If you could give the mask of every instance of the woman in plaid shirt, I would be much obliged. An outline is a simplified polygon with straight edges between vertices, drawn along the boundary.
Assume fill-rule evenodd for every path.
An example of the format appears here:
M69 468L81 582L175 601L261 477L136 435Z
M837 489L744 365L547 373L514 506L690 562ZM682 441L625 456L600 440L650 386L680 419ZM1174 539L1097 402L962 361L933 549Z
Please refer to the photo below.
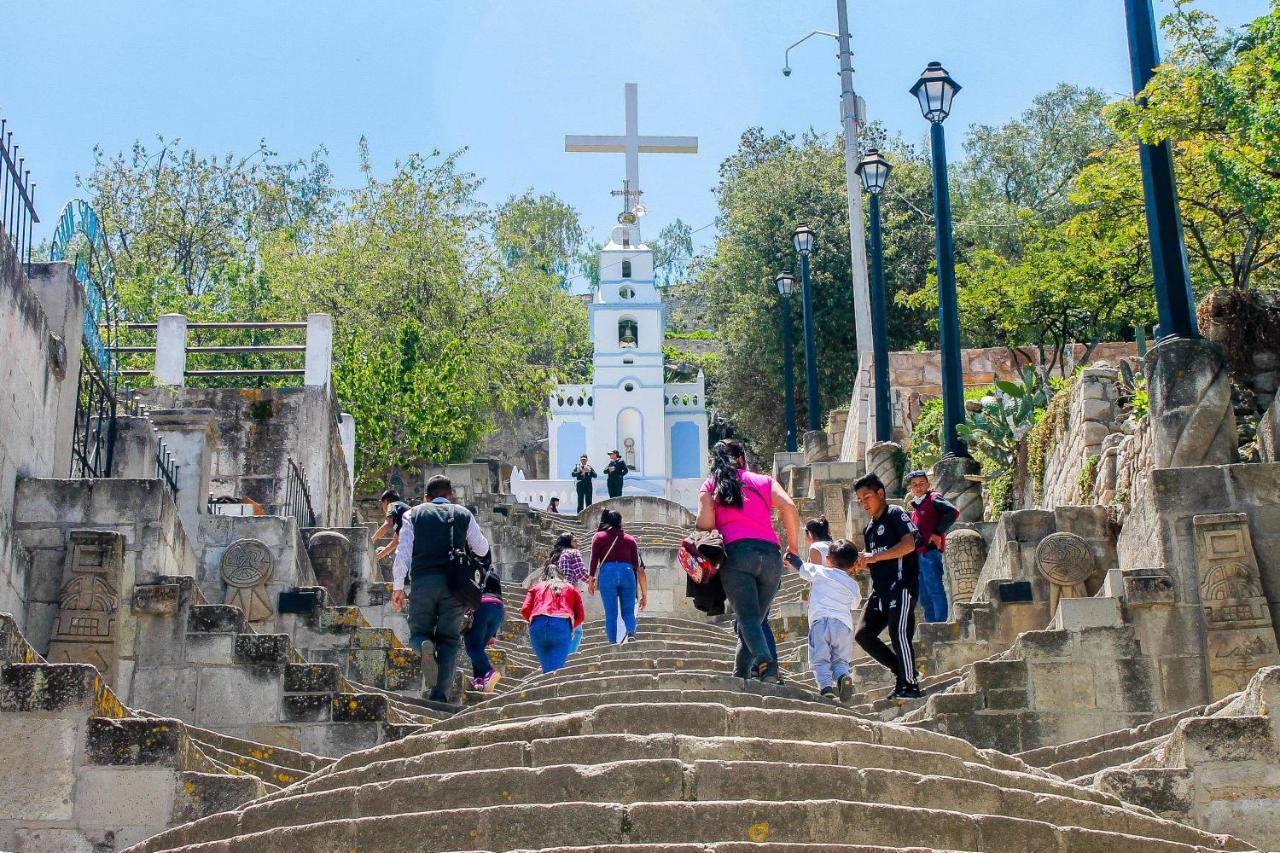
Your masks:
M588 578L588 572L584 564L577 539L572 533L564 532L558 537L548 562L556 566L564 581L580 591ZM572 654L578 650L583 636L583 629L581 625L573 630L568 654Z

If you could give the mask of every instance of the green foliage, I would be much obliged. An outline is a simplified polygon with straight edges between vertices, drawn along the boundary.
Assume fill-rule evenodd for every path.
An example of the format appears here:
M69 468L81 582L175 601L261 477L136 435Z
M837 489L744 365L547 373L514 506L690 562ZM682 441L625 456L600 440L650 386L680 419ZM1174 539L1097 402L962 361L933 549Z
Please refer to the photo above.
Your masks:
M1019 445L1034 423L1035 412L1046 405L1047 397L1043 383L1033 368L1026 367L1019 381L997 379L994 393L982 400L980 411L970 414L965 423L957 425L957 432L970 448L981 452L993 462L996 470L1002 472L1013 468Z
M1014 510L1013 490L1016 471L1012 468L1008 468L986 481L985 485L986 495L986 520L997 520L1002 512Z
M1095 454L1089 456L1081 467L1077 480L1077 485L1080 496L1081 503L1086 504L1093 499L1093 489L1096 471L1101 457Z
M586 376L590 361L585 307L562 288L583 238L576 212L554 196L524 193L492 211L476 200L479 178L459 168L460 153L415 155L395 165L388 181L376 180L362 140L364 183L351 192L335 192L321 151L307 161L282 163L264 145L247 157L208 157L161 139L159 151L137 143L128 155L98 156L93 173L83 182L110 235L126 319L153 320L161 312L180 311L193 321L298 320L313 310L335 316L334 385L340 404L359 423L357 477L362 487L374 487L388 468L461 460L493 428L494 416L532 409L544 399L554 376L568 381ZM206 330L193 334L191 344L267 343L262 332ZM280 367L277 357L216 356L199 367Z
M943 407L941 398L931 398L924 401L912 432L909 453L911 470L929 470L942 456L941 434L943 423Z
M1032 484L1033 497L1038 503L1043 497L1046 456L1055 445L1058 433L1066 427L1068 417L1071 392L1078 380L1074 375L1065 381L1049 400L1048 404L1036 418L1031 428L1026 435L1027 461L1027 472Z

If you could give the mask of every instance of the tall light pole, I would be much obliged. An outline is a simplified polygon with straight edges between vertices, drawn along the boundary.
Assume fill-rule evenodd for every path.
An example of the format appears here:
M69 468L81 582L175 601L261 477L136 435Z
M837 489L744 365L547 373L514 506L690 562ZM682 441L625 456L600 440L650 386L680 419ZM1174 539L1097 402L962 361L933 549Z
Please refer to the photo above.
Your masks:
M870 295L873 330L875 377L875 435L877 443L892 441L892 417L890 401L890 377L887 340L887 303L884 277L880 203L880 195L886 184L892 165L873 148L860 160L857 169L863 185L870 196L870 264L871 268Z
M953 98L960 88L939 62L930 62L918 81L911 87L910 93L918 99L923 115L931 124L930 132L935 226L935 249L939 294L939 310L943 411L943 448L946 455L965 457L970 455L956 428L964 419L963 383L954 259L954 248L943 123L949 114Z
M837 41L841 92L841 118L845 157L850 233L851 284L854 306L855 331L860 371L866 369L862 355L873 350L864 223L859 180L855 170L859 159L858 124L861 119L859 101L854 89L851 44L846 0L836 0L838 32L815 31L788 47L783 72L785 77L790 75L789 50L815 35L830 37ZM859 416L855 410L853 417Z
M791 328L791 298L794 293L794 278L790 270L784 270L777 275L775 282L781 298L782 326L784 353L785 425L787 451L793 453L797 451L796 425L796 417L794 396L793 355Z
M810 280L809 258L814 242L814 233L806 224L800 224L794 229L792 237L795 250L799 254L801 263L802 297L805 343L807 394L807 428L810 432L820 430L821 407L818 381L816 347L816 333L812 302L812 291Z
M1140 144L1139 149L1144 191L1144 202L1152 253L1153 275L1160 326L1165 337L1198 338L1199 334L1181 221L1170 144L1166 140L1154 145ZM1151 0L1125 0L1131 72L1135 97L1141 92L1154 75L1154 69L1161 64Z

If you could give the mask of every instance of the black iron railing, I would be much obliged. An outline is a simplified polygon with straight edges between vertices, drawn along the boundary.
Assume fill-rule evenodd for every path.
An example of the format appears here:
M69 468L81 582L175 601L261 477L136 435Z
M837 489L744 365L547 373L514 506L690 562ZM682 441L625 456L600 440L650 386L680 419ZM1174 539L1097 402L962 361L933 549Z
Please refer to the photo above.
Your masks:
M116 430L117 404L112 383L93 359L82 357L78 387L76 415L74 424L70 477L76 478L110 477Z
M25 168L25 158L20 155L19 146L13 144L12 133L6 130L7 119L0 119L0 221L13 246L19 261L30 267L31 259L32 226L40 222L34 206L34 192L36 184L32 182L30 170Z
M294 517L299 527L315 527L315 517L304 471L293 459L289 458L286 480L284 501L280 514Z
M178 485L177 481L179 465L173 457L166 444L162 439L157 439L155 461L157 477L163 482L172 499L177 502Z

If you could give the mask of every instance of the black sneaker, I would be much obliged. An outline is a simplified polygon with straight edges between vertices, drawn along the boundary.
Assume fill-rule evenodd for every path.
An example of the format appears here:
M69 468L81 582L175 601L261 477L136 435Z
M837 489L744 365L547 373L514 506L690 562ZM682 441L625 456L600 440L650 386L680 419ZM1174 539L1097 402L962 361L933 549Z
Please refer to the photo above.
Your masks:
M904 685L895 689L890 698L901 699L921 699L926 696L917 685Z
M821 688L820 695L825 698L831 699L835 699L836 695L835 691L832 687L829 686Z
M842 703L848 703L852 698L854 690L854 686L850 676L847 674L841 677L837 682L839 698Z

